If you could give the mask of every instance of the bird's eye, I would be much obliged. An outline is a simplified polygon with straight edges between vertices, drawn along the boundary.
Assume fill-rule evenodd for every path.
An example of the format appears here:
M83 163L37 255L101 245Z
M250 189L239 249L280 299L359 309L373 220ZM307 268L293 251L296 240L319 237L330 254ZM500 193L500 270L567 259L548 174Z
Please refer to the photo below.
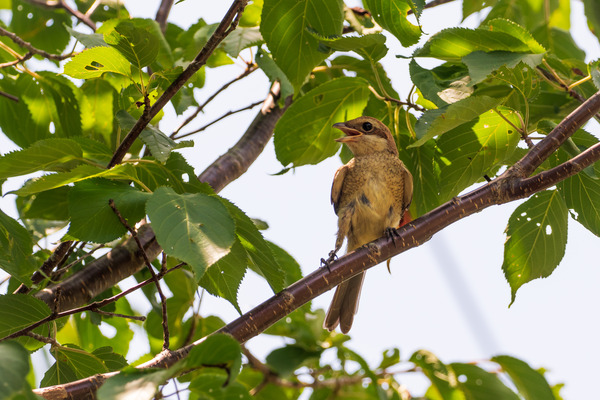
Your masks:
M370 122L364 122L362 126L363 130L368 132L368 131L372 130L373 126Z

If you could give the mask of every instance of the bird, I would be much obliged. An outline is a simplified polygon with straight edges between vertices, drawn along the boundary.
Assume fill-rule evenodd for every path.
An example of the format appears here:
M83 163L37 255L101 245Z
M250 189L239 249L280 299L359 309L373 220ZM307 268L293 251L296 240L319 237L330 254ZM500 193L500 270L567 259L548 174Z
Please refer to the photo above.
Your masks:
M341 123L336 123L332 126L342 131L346 135L335 140L346 145L355 157L336 171L331 190L331 201L338 218L338 228L334 251L329 252L329 258L321 261L327 266L334 260L345 239L347 239L347 253L385 235L393 238L400 223L412 200L413 190L413 182L412 175L399 158L399 153L394 140L387 126L376 118L364 116ZM348 333L351 327L358 308L359 299L365 273L362 272L338 285L323 324L324 329L332 331L339 325L342 333Z

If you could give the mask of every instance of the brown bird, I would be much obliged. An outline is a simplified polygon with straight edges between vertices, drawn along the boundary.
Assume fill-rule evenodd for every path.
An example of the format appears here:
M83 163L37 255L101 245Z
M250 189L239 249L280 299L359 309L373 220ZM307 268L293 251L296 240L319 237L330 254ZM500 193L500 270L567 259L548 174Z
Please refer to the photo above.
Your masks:
M347 145L354 155L353 159L336 171L331 192L331 201L338 218L338 231L334 249L325 264L331 262L347 237L347 251L349 252L384 235L393 236L412 200L413 188L412 176L399 158L399 153L389 130L383 123L373 117L360 117L343 123L337 123L332 126L341 130L346 136L335 140ZM364 276L364 272L341 283L337 288L324 322L324 328L332 331L339 325L342 332L347 333L351 328L357 309Z

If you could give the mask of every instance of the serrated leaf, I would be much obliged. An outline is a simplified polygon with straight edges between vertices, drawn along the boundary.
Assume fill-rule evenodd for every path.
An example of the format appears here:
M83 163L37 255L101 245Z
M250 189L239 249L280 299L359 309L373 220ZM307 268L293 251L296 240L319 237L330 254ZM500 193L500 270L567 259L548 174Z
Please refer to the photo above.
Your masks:
M543 61L543 54L516 53L503 51L495 51L491 52L475 51L462 58L462 60L469 69L471 80L470 85L474 85L483 81L493 72L504 66L510 69L514 68L521 62L533 69Z
M128 60L117 50L111 47L94 47L83 51L71 59L64 67L64 74L73 78L84 79L88 79L100 77L106 72L110 72L122 75L131 78L131 66Z
M235 340L232 336L224 334L214 334L207 337L204 341L193 348L183 363L188 368L197 368L207 366L223 365L229 373L229 379L233 382L239 374L241 366L241 348L239 342Z
M56 189L47 191L34 195L30 198L24 200L23 206L18 206L21 218L28 219L39 219L59 221L65 221L69 219L69 215L67 207L68 203L67 198L70 187L62 187Z
M567 207L561 195L555 190L539 192L515 209L509 220L506 231L507 239L505 243L503 269L506 278L511 288L511 304L514 302L517 290L524 284L534 279L548 277L558 265L564 256L567 238L567 228L568 212Z
M145 203L152 194L142 192L125 183L112 181L104 179L90 179L74 184L69 193L69 213L71 217L71 222L68 233L79 240L100 243L105 243L123 236L127 231L109 205L109 199L113 200L117 209L132 227L145 216Z
M598 60L588 64L588 73L591 77L593 82L597 89L600 89L600 60Z
M507 387L495 374L488 372L477 366L471 364L453 363L449 365L459 379L458 385L464 393L466 399L489 400L519 400L519 396Z
M246 271L247 261L248 256L244 248L237 239L232 246L230 252L207 269L205 273L199 281L199 285L206 289L210 293L228 300L241 315L242 313L237 300L237 296L238 290Z
M86 34L75 30L67 26L67 31L78 41L83 44L87 48L91 48L95 47L108 46L104 40L104 36L98 33Z
M440 399L457 400L461 400L466 399L464 395L458 388L458 379L452 368L449 368L443 363L432 353L426 350L419 350L411 356L409 361L420 367L423 372L430 381L432 389L437 393Z
M443 134L463 124L471 121L486 112L500 104L501 100L486 96L472 96L438 109L426 111L417 122L415 126L415 130L418 140L409 146L409 148L420 146L430 139Z
M92 355L100 359L105 365L109 371L114 371L119 370L123 368L128 365L126 359L120 354L115 353L112 347L106 346L95 349L92 353Z
M79 101L75 94L79 89L75 87L73 83L63 76L58 76L53 73L42 71L38 72L39 77L38 79L41 84L44 91L45 95L50 95L54 101L54 105L56 110L56 116L53 118L55 122L55 127L57 134L67 137L82 136L81 115Z
M160 162L165 163L171 154L171 150L179 144L167 136L157 128L149 124L144 129L140 135L140 139L147 145L152 155ZM119 124L125 132L129 132L135 124L137 120L124 110L119 110L116 115Z
M300 265L298 263L289 253L277 245L271 242L267 241L268 244L278 264L283 270L285 274L285 280L284 285L288 286L297 281L303 277Z
M317 40L324 45L333 50L340 51L354 51L369 60L375 62L384 57L389 49L385 45L386 37L382 34L378 33L361 36L334 36L328 37L322 36L315 32L310 31Z
M556 400L548 383L542 374L531 367L523 361L507 355L502 355L491 358L491 361L498 363L509 376L525 400Z
M460 126L452 130L438 140L437 145L446 163L440 170L441 196L443 201L457 195L463 190L479 180L492 168L511 156L520 141L520 135L505 119L498 115L496 111L489 111L478 118L476 122ZM502 108L498 110L510 121L514 124L519 124L518 119L513 111Z
M315 164L335 154L339 147L338 143L333 140L340 135L332 127L333 123L344 121L360 116L367 103L369 92L368 83L360 78L348 78L336 79L323 84L312 90L292 104L276 125L274 135L274 142L277 157L284 167L292 163L295 167L307 164Z
M600 41L600 4L595 0L582 0L584 5L584 12L587 19L588 24L591 28L590 30Z
M265 278L275 293L279 292L283 289L284 279L283 271L277 262L270 248L260 232L256 227L251 219L232 203L224 199L222 199L229 213L234 219L236 226L236 234L248 255L254 270Z
M229 253L235 239L235 224L225 207L218 199L201 193L193 194L178 194L169 187L159 187L148 201L146 205L146 211L151 220L157 240L166 253L175 257L187 263L193 268L197 279L201 278L207 268Z
M294 93L294 89L293 86L283 71L279 67L272 58L271 55L260 49L257 52L255 61L271 82L280 81L280 88L281 98L285 99Z
M0 210L0 267L19 282L29 284L31 275L38 267L36 259L32 256L33 250L33 241L31 235L23 226Z
M27 378L30 372L30 362L29 353L19 344L14 341L5 341L0 343L0 357L3 361L0 365L0 395L2 399L35 399L37 398L31 391Z
M21 38L23 38L36 48L44 50L50 53L60 54L65 51L70 39L70 36L65 27L72 25L72 20L69 14L60 9L39 7L20 0L12 0L12 16L9 30Z
M527 53L531 52L529 45L512 35L504 32L496 32L485 29L449 28L439 32L428 40L423 47L415 51L413 56L418 57L432 57L448 61L460 61L465 56L475 51L482 51L486 52L497 51L504 51L520 53Z
M10 153L0 157L0 179L28 174L39 171L60 171L70 166L75 166L82 157L83 153L80 145L76 142L69 139L54 138L39 141L27 148Z
M582 224L584 227L597 236L600 236L600 181L591 177L585 173L579 173L557 184L564 196L568 209L572 210L572 214L575 220Z
M130 21L122 21L109 33L104 35L104 41L109 45L116 49L133 65L138 68L142 68L151 64L155 60L158 55L159 49L159 40L154 31L147 26L141 26Z
M125 179L138 181L136 174L135 167L128 164L120 164L108 170L90 165L80 165L69 171L46 175L27 181L23 187L11 193L14 193L20 196L26 196L66 185L88 179L102 177L110 179Z
M325 36L342 34L343 19L342 0L265 0L262 12L260 31L271 52L276 63L286 75L297 92L311 70L329 55L320 51L318 47L318 41L308 32L307 28L311 28Z
M34 297L22 294L8 294L6 295L0 295L0 339L10 335L37 322L51 315L51 311L47 305L42 301Z
M487 29L494 32L501 32L506 33L520 40L527 45L531 53L537 53L535 54L545 53L546 49L537 41L534 38L530 32L522 26L509 19L497 18L496 19L488 20L487 24Z
M240 52L245 49L263 43L263 39L258 27L248 27L250 28L239 27L232 32L223 40L222 44L223 48L227 54L234 58L237 58Z
M116 135L112 136L115 131L115 112L114 108L118 97L118 93L110 83L102 79L87 80L81 87L82 97L81 107L82 123L82 129L86 136L91 137L101 142L111 148L116 148Z
M411 0L364 0L364 5L371 13L376 22L382 27L392 33L400 42L402 46L407 47L417 43L421 35L421 28L412 24L407 18L408 12L414 5Z

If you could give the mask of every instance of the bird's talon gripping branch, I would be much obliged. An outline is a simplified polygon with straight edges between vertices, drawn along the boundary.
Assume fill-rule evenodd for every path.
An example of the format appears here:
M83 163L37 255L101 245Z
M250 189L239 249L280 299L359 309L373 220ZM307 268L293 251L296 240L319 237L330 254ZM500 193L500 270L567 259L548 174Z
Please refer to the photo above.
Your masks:
M337 255L335 250L333 250L329 253L329 257L327 259L321 258L321 266L327 268L330 273L330 265L336 258L337 260Z
M396 239L400 237L400 235L397 230L398 229L391 227L389 227L385 229L385 236L393 241L394 246L396 246Z

